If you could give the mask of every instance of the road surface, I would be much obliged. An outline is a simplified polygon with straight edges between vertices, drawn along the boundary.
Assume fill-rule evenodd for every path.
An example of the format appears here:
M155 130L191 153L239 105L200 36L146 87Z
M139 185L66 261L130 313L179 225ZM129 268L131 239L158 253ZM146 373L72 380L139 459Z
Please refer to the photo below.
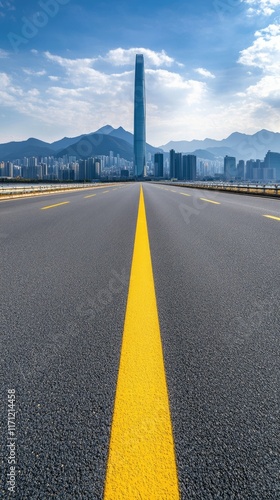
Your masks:
M3 498L34 499L168 499L276 499L280 498L279 441L280 234L280 204L278 200L144 183L140 198L140 183L107 187L94 191L66 193L0 202L0 234L1 274L0 285L1 351L2 494Z

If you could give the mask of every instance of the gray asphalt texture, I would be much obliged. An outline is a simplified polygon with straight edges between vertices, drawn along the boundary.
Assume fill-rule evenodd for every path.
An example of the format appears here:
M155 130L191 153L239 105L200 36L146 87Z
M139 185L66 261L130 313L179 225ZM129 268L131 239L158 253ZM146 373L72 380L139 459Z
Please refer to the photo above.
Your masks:
M129 281L139 197L139 184L95 190L97 196L85 199L91 192L79 192L0 202L0 244L1 390L2 478L1 491L3 498L34 499L102 499ZM161 186L145 182L144 193L175 444L181 495L181 499L280 499L279 421L280 249L280 221L263 218L264 213L280 217L280 204L278 200ZM8 457L7 444L7 389L16 390L16 494L9 494L7 488ZM42 207L65 201L69 204L43 211ZM201 197L218 201L220 206L203 201Z

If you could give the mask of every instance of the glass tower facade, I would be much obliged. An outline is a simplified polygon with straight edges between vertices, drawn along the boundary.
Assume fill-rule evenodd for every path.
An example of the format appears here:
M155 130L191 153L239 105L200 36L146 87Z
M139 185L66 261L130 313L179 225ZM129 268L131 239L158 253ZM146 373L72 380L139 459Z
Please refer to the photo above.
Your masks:
M135 177L141 178L144 177L146 161L146 113L145 90L144 56L141 54L136 54L135 73L135 84L134 107L134 171Z

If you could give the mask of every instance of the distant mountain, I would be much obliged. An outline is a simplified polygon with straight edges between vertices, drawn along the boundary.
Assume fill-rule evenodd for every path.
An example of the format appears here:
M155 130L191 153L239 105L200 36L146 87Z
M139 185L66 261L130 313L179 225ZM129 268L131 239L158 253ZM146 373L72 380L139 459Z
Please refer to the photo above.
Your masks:
M105 134L109 134L116 129L109 125L107 125L94 132L93 132L89 134L83 134L79 136L71 138L65 137L63 139L56 141L51 144L52 149L53 149L58 152L63 150L78 142L82 139L93 133Z
M89 134L83 134L79 136L71 138L65 137L63 139L56 141L51 144L52 149L56 151L61 151L65 149L78 142L84 138L94 133L101 134L109 134L116 129L109 125L106 125L101 128L95 132L93 132Z
M115 156L118 154L131 162L133 158L133 134L120 127L116 129L109 125L105 125L96 132L89 134L85 134L71 138L66 137L52 143L48 143L34 138L31 138L25 141L0 144L0 161L11 161L28 157L62 156L67 154L81 158L100 155L109 155L109 151L114 151ZM168 152L173 149L178 152L187 153L192 153L201 158L208 159L213 159L227 155L246 160L251 159L263 159L268 150L276 152L280 152L280 133L275 133L264 129L252 135L243 134L238 132L234 132L227 138L220 141L208 138L203 140L181 141L172 141L165 145L158 148L152 146L148 143L146 148L147 152L153 155L157 152Z
M195 150L205 150L209 147L213 147L217 146L218 141L210 139L206 139L202 140L182 141L171 141L164 145L159 147L165 152L169 152L173 148L176 152L189 153L193 152Z
M213 154L207 150L205 150L199 149L194 151L190 154L192 154L196 156L201 159L210 160L214 161L216 157L217 156Z
M80 159L85 159L89 157L101 155L109 156L109 152L113 151L116 157L118 153L123 158L129 161L133 161L133 149L132 145L120 138L111 136L110 134L104 134L94 133L85 136L74 144L56 153L56 157L60 157L66 155L71 156L75 156Z
M133 134L120 127L115 129L109 125L106 125L94 133L80 136L76 142L72 142L63 149L58 151L57 152L56 156L70 155L75 156L78 158L85 158L89 156L93 156L104 155L108 156L110 151L114 151L115 156L118 154L129 161L133 161L133 146L134 138ZM146 151L153 155L158 152L163 151L159 148L154 147L149 144L146 144Z
M57 152L70 146L76 143L84 137L87 135L85 134L72 138L64 137L64 138L59 140L52 143L51 144L52 149Z
M105 134L109 134L113 131L116 130L110 125L105 125L107 126L104 126L99 129L95 132L93 133Z
M117 128L119 129L114 129L110 132L109 133L110 136L117 137L126 141L130 144L132 145L133 143L134 138L133 134L127 131L121 127Z
M213 156L214 156L214 158L220 157L224 158L226 155L229 156L237 156L236 154L236 150L232 149L234 148L226 147L211 147L206 150Z
M125 130L121 127L117 128L119 129L114 129L108 134L111 136L120 138L126 141L130 144L133 145L134 141L134 135L131 133ZM153 155L158 152L164 152L159 148L154 147L147 143L146 144L146 152L151 154Z
M12 161L16 159L21 159L34 156L40 157L49 156L54 156L59 157L68 154L80 158L84 158L89 156L108 155L110 151L114 151L115 156L118 154L129 161L133 161L133 135L122 128L114 129L111 125L106 125L95 132L78 136L72 138L66 137L52 143L43 142L37 139L31 138L26 141L16 142L12 142L4 144L0 144L0 161ZM147 153L154 154L163 150L147 144Z
M172 141L160 147L167 153L170 149L180 152L189 153L197 149L207 150L216 156L221 156L230 155L234 156L238 159L242 159L246 160L251 159L263 159L269 149L270 150L276 152L280 152L280 133L271 132L264 129L252 135L243 134L238 132L233 133L227 138L220 141L207 138L203 140L181 141Z
M26 157L41 156L53 156L55 153L50 144L39 140L34 138L27 139L29 140L18 142L11 142L3 144L0 144L0 161L9 161Z

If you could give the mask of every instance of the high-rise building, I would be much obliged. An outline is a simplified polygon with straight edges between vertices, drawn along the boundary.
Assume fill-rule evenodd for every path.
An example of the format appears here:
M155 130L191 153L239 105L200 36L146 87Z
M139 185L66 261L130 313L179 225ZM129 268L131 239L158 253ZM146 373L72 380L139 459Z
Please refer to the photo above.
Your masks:
M144 177L146 162L146 114L145 91L145 83L144 60L143 54L136 54L135 73L135 83L134 106L134 169L135 177L140 178Z
M94 164L95 174L95 178L99 178L101 174L102 167L101 164L101 160L97 158L95 158Z
M182 153L175 153L175 178L179 180L182 180L183 176L182 157Z
M38 161L37 157L31 157L30 159L29 157L29 161L28 165L32 167L36 167L38 163Z
M224 174L225 180L231 180L235 179L236 175L236 159L235 157L225 156L224 161Z
M115 152L111 151L109 153L109 166L112 167L114 163L114 153Z
M183 158L183 179L186 180L196 180L197 174L197 157L194 155L184 155Z
M253 179L253 172L254 160L252 159L246 161L246 173L245 178L246 180L250 180Z
M276 180L280 180L280 153L268 151L265 157L264 162L264 167L267 169L275 169L275 176Z
M87 168L87 160L80 160L79 163L79 180L84 181L86 180Z
M155 174L154 172L155 177L163 177L163 165L164 157L163 153L156 153L154 156L154 162Z
M87 162L86 173L86 178L87 180L91 180L96 179L100 177L100 163L101 161L97 158L90 157L92 158L88 158Z
M95 178L94 160L92 157L87 159L86 174L86 178L89 180L91 180Z
M169 175L171 179L175 178L175 156L176 154L174 149L171 149L170 152L170 159L169 163L170 173Z
M13 163L9 161L6 164L6 170L5 175L8 177L13 177Z
M244 160L239 160L239 161L237 165L237 179L240 180L244 180L245 176L245 164Z

